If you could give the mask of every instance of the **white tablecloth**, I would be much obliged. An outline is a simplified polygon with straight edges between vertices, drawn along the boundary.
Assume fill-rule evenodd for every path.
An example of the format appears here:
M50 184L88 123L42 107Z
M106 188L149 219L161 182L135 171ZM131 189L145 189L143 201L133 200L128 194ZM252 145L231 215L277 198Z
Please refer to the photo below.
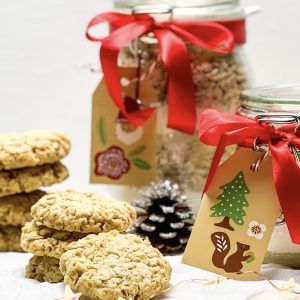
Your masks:
M8 253L0 253L0 300L53 300L63 295L64 287L63 283L57 284L41 283L24 277L24 270L30 256L30 254ZM250 300L259 299L263 300L292 299L300 299L300 296L281 294L271 287L269 283L265 281L243 282L229 280L217 285L206 287L198 283L190 283L192 282L183 283L167 294L159 299L194 300L198 300L202 299L209 300L218 299L241 300L245 299ZM181 264L181 256L167 258L171 264L173 269L171 285L187 279L214 279L218 277L211 273ZM277 285L279 286L292 277L298 282L300 282L300 270L294 270L276 265L264 265L261 271Z

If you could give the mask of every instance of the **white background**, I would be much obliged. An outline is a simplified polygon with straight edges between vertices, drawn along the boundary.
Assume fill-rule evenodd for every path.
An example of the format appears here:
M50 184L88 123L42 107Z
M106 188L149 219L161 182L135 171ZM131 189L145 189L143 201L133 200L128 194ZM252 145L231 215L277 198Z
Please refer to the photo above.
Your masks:
M84 29L89 19L98 12L110 9L112 5L110 0L0 0L0 132L15 131L22 131L33 128L51 128L66 132L72 140L73 150L65 162L70 170L71 176L61 187L66 186L81 189L105 190L97 186L88 187L89 175L91 96L100 78L99 74L91 73L79 67L90 63L98 67L98 45L85 40ZM262 9L261 13L250 18L248 24L248 43L245 49L253 71L255 85L287 83L300 83L299 73L300 61L300 0L244 0L244 4L259 4ZM12 300L23 299L48 299L52 299L62 293L62 286L42 284L24 279L24 267L28 259L26 255L14 256L5 254L1 259L2 271L0 285L0 294L6 299ZM198 295L203 298L218 299L222 297L233 299L282 299L266 282L250 283L246 285L242 282L227 282L217 288L203 288L199 285L184 285L172 292L169 299L186 299L190 296ZM174 269L172 283L188 278L208 278L207 272L197 270L191 272L188 267L173 263ZM293 276L299 282L296 272L280 271L267 266L266 275L273 279L287 279ZM106 187L105 193L114 194L112 189Z
M86 24L90 18L99 12L110 9L112 5L111 0L0 0L0 132L13 131L21 131L32 128L43 128L56 129L66 132L71 138L73 145L72 153L65 161L70 170L71 176L65 185L78 189L87 187L89 178L89 154L91 103L91 96L100 78L100 74L92 73L80 67L90 63L98 67L98 45L85 40L84 31ZM248 21L248 44L245 48L253 72L255 85L287 83L300 83L299 73L300 61L300 0L244 0L245 5L259 4L262 9L261 13L250 17ZM93 186L92 189L99 189L99 186Z

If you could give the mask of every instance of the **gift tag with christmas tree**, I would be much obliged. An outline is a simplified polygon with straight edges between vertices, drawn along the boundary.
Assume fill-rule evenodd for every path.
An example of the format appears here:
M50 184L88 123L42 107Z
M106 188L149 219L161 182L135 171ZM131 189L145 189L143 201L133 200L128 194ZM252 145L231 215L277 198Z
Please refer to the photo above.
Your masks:
M269 156L262 159L263 154L241 147L235 154L222 164L218 168L208 190L205 195L183 258L183 263L197 267L236 279L243 280L255 279L257 277L254 272L258 272L261 266L275 223L280 211L280 206L274 183L271 160ZM259 168L252 168L257 165L260 161Z
M110 96L106 87L105 81L102 79L93 96L92 119L92 137L90 171L90 179L91 183L102 183L136 185L145 185L156 179L156 163L155 159L156 149L156 117L155 112L152 116L143 126L133 126L120 111ZM127 112L133 112L142 109L139 102L141 98L144 104L158 101L157 100L156 94L149 81L146 77L142 82L137 81L137 68L120 68L121 82L124 95L124 102ZM138 91L137 96L137 84L139 84Z

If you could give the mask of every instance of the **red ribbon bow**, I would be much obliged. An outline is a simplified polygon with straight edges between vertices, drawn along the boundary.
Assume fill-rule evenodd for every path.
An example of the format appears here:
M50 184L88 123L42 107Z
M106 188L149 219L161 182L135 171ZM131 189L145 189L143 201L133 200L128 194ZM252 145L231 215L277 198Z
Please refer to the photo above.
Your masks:
M268 123L262 123L240 115L233 115L219 112L209 109L200 113L200 142L217 147L211 166L206 184L204 190L205 194L212 180L226 146L236 144L253 149L257 138L263 143L268 145L272 156L272 165L274 182L281 206L292 241L297 244L300 244L300 198L298 189L300 182L300 169L291 152L289 146L295 147L296 149L300 149L300 139L295 131L295 125L288 125L277 128Z
M100 58L106 84L109 92L112 98L123 114L133 125L140 126L152 115L154 108L149 108L132 112L127 111L124 104L120 82L120 76L117 61L119 51L130 43L146 33L153 32L157 39L159 45L161 58L168 72L168 127L176 129L190 134L194 133L196 125L196 108L194 87L189 56L184 40L203 48L220 53L227 53L231 52L234 45L234 40L239 43L245 42L245 25L244 20L230 21L221 23L211 22L180 22L176 21L162 22L156 22L154 18L147 14L132 14L132 15L110 12L97 15L88 23L86 34L87 38L92 41L102 42L100 53ZM108 23L113 30L106 38L95 38L89 32L90 28L100 23Z

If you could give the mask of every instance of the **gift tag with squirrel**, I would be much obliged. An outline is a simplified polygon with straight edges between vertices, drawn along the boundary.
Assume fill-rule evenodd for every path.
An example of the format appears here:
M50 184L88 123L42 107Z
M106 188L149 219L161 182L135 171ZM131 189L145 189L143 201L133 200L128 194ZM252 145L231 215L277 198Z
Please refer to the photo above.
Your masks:
M183 263L236 279L241 280L252 280L258 278L252 271L259 272L272 233L280 210L280 206L273 180L271 159L268 155L263 161L262 154L245 148L241 148L219 167L208 190L204 197L191 235L183 257ZM261 160L258 169L253 167Z
M90 170L90 183L118 184L135 185L146 185L156 179L156 113L142 126L133 126L120 111L109 94L104 80L102 80L93 95L92 119L92 136ZM138 102L141 98L143 104L157 101L157 96L148 78L144 78L144 80L139 83L137 96L137 68L120 68L121 82L125 105L127 111L136 111L142 108Z

